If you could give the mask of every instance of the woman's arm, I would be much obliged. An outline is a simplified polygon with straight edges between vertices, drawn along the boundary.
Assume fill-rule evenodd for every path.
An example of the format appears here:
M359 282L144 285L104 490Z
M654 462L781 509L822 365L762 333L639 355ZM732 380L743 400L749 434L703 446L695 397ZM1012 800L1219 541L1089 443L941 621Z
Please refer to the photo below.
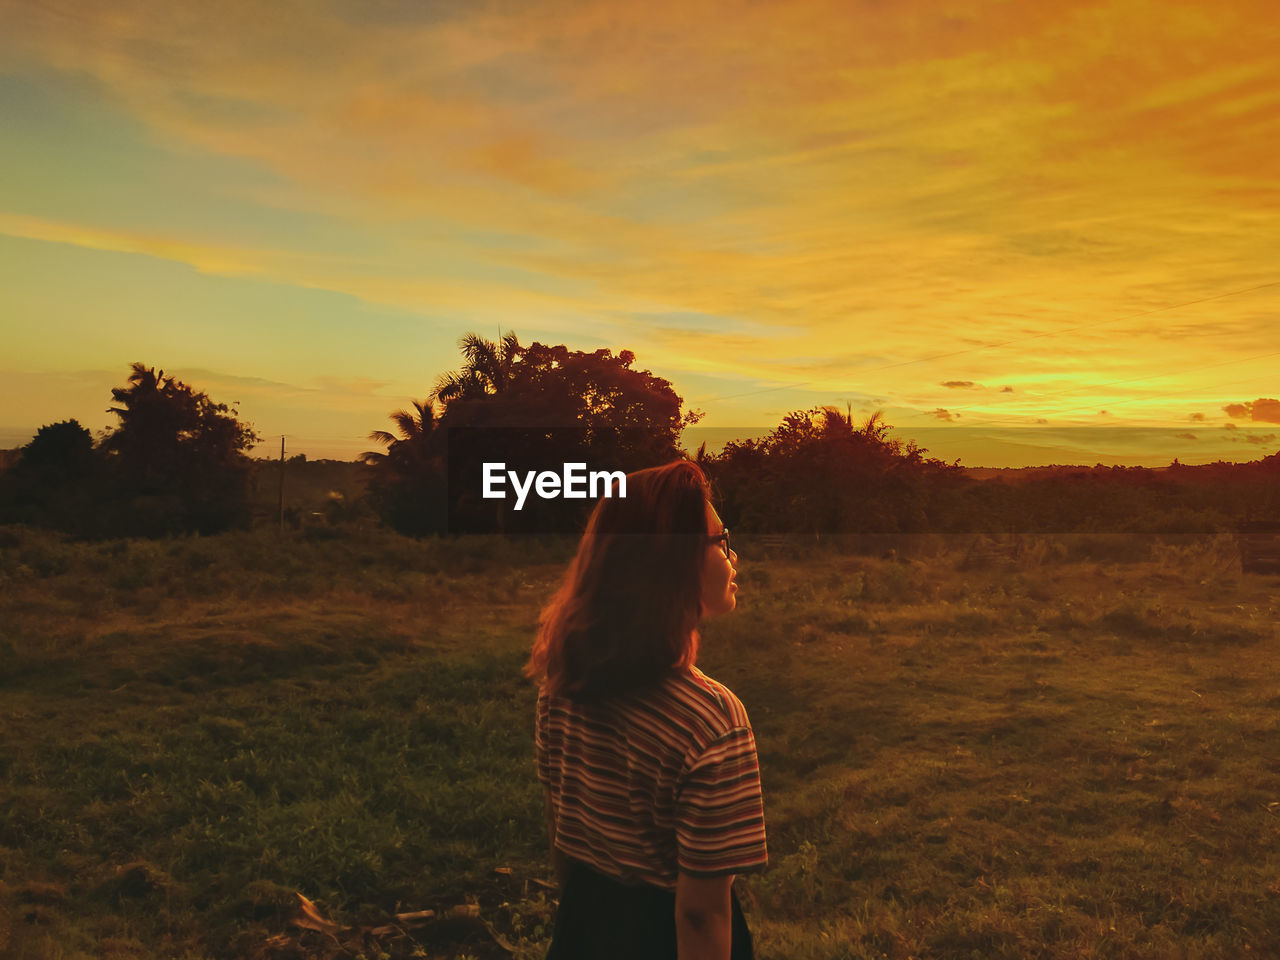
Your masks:
M730 892L733 875L708 878L696 877L683 873L678 874L676 891L675 908L678 960L730 960L732 939Z
M565 855L556 845L556 827L555 812L549 787L545 794L545 810L547 829L550 846L551 857L556 878L563 889L567 874L567 859Z

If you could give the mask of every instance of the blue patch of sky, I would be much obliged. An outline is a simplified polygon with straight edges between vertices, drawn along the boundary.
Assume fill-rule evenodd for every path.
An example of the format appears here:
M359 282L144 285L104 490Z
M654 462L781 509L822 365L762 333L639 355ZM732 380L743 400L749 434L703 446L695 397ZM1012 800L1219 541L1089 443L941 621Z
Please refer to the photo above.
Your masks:
M138 232L196 234L208 242L360 255L374 255L378 244L347 226L321 214L262 204L250 195L285 195L293 188L275 173L250 160L166 147L152 132L86 79L51 73L35 79L0 75L0 115L5 116L5 135L0 140L0 165L7 173L0 181L0 207L11 213Z
M0 165L8 173L0 182L0 209L13 213L145 235L176 236L197 243L334 255L377 275L438 276L558 293L578 288L577 282L484 258L485 249L537 249L538 239L517 234L475 230L451 221L423 220L403 225L362 228L357 224L319 214L260 204L244 194L285 194L293 188L273 173L247 160L167 148L144 126L104 97L92 84L60 75L34 80L0 76L0 114L6 117L6 136L0 140ZM423 250L432 241L442 244L439 250Z
M460 331L453 318L381 307L346 294L251 279L204 275L190 267L154 257L0 236L0 281L7 312L15 322L7 325L0 346L12 367L29 369L60 368L72 356L75 364L145 362L198 364L237 373L279 377L282 366L292 371L386 377L410 375L420 367L425 356L450 351ZM386 357L385 367L371 371L365 358Z

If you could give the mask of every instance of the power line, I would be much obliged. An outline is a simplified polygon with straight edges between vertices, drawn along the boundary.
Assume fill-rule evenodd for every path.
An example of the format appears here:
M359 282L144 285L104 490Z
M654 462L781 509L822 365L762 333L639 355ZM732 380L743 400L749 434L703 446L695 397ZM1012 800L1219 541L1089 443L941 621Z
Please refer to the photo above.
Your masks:
M310 435L282 434L273 432L267 435L267 439L260 441L258 445L269 442L274 442L275 437L284 436L291 440L304 441L337 441L368 442L368 436L344 435Z

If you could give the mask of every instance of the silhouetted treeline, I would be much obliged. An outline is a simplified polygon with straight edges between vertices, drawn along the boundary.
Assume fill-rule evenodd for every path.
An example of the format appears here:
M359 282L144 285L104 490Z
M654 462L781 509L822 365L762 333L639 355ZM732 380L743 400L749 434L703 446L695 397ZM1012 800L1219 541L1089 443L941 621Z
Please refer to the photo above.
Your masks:
M44 426L21 451L18 460L0 475L0 522L46 526L84 537L157 536L186 533L213 533L249 523L249 461L245 455L256 439L250 428L237 420L233 410L172 377L135 362L124 387L113 389L111 411L120 421L95 444L89 431L74 419Z
M912 443L893 437L879 413L860 424L831 407L790 413L763 439L729 443L719 454L695 453L717 490L721 517L738 532L824 534L987 533L1203 533L1233 529L1243 521L1280 520L1280 452L1248 464L1173 465L1162 470L1134 467L1053 467L996 479L977 480ZM395 530L415 536L447 532L579 531L595 499L527 499L519 511L509 484L505 500L482 496L482 464L499 462L524 475L584 462L588 470L629 472L685 455L679 445L683 429L699 420L667 381L637 368L631 351L569 351L566 346L522 345L512 333L494 343L471 333L460 341L464 366L438 378L430 397L391 415L397 431L370 434L385 449L362 455L369 481L347 484L308 508L308 522L349 523L370 511ZM257 438L229 407L141 363L133 364L126 386L111 391L119 424L97 442L75 419L44 426L0 474L0 522L47 526L85 537L214 533L251 522L251 463L245 455ZM260 514L279 474L256 487Z
M887 436L888 427L875 415L859 428L833 408L787 414L781 425L762 440L728 444L718 456L700 458L723 498L720 514L732 528L758 533L1203 533L1232 530L1243 520L1280 519L1280 454L1247 464L1173 465L1162 470L1137 467L1052 467L1013 481L972 479L958 466L927 457L924 450Z
M939 513L945 520L942 532L1111 533L1204 533L1229 531L1245 520L1280 519L1280 453L1249 463L1217 463L1199 466L1177 464L1160 470L1141 467L1058 467L1036 471L1030 478L1009 482L1002 480L967 480L947 494Z

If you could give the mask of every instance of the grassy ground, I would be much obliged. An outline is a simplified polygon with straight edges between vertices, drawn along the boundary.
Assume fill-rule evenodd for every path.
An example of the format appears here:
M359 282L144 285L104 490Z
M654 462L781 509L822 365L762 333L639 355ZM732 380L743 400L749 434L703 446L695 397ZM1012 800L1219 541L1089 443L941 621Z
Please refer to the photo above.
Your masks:
M67 544L34 532L0 531L0 953L17 958L462 957L540 957L552 912L530 739L534 691L518 676L538 612L561 570L563 545L490 539L417 543L378 533L333 537L324 529L306 536L257 533L185 541ZM739 884L761 958L1232 958L1280 953L1280 677L1276 579L1241 575L1229 540L1208 538L1171 545L1148 538L1025 539L970 553L966 544L927 537L902 542L890 558L798 544L766 556L741 544L739 612L706 626L701 666L736 689L751 713L761 751L772 865ZM299 928L297 892L311 899L325 921ZM421 923L395 916L428 908L437 916Z

